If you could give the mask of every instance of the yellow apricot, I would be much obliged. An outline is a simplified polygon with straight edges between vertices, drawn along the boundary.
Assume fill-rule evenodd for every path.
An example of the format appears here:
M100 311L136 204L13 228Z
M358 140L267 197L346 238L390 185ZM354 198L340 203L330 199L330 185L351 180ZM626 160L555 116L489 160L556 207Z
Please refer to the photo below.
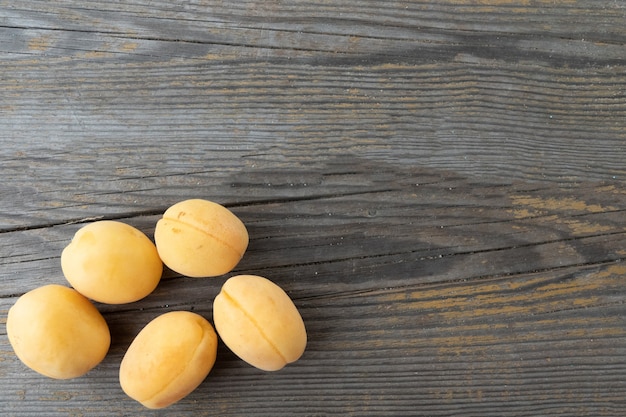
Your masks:
M21 296L9 310L6 323L7 334L11 345L17 356L26 366L43 375L58 379L68 379L82 376L101 362L108 351L110 344L110 333L106 322L94 305L85 297L73 289L59 285L51 284L32 290Z
M305 349L307 341L306 329L300 314L290 298L278 285L263 277L251 275L238 275L227 280L214 301L213 308L215 327L223 342L240 358L254 367L268 371L275 371L300 358Z
M87 225L78 230L71 242L63 251L61 257L62 270L68 282L78 291L87 297L99 302L111 304L119 304L133 302L145 297L155 289L161 278L163 266L155 246L147 236L136 228L121 222L113 221L99 221Z
M175 311L160 315L145 326L134 339L121 362L119 373L120 385L126 394L146 407L151 409L164 408L182 399L199 386L209 373L215 363L217 352L217 335L209 322L198 314L185 311Z
M162 218L157 223L155 231L155 240L158 252L165 265L176 272L189 277L209 277L222 275L231 271L238 263L242 257L248 245L248 233L242 221L228 209L216 203L200 199L192 199L180 202L167 209Z

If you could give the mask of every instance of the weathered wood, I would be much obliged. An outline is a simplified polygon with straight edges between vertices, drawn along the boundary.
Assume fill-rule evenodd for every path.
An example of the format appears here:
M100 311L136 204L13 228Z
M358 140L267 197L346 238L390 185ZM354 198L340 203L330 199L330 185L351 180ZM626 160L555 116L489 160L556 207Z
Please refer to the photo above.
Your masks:
M623 318L626 231L622 221L624 193L615 187L590 184L572 189L546 185L474 183L463 178L419 170L398 170L386 165L343 161L343 173L331 163L325 173L300 173L301 181L328 183L327 194L252 202L231 207L249 227L252 240L247 255L234 273L261 273L281 284L296 301L307 324L311 341L303 360L271 376L248 368L221 346L219 365L199 390L175 408L177 415L259 415L344 413L350 415L390 413L436 415L484 413L495 409L501 415L567 414L585 407L591 414L622 409L621 386L626 349ZM55 404L57 415L100 415L106 402L116 398L115 413L141 415L141 408L123 397L115 378L118 363L132 338L147 321L164 311L187 308L211 318L211 303L224 279L189 279L169 274L152 296L128 306L100 306L111 327L114 341L109 355L102 365L81 380L41 384L42 378L24 369L3 339L4 378L20 388L2 394L11 413L29 415L24 402ZM43 283L64 282L59 267L59 253L81 223L0 233L3 270L1 310L5 312L18 294ZM250 195L271 187L292 187L285 170L237 174L233 188L247 188ZM158 215L121 219L151 234ZM358 190L358 184L367 184L368 191Z
M626 412L626 225L623 218L626 207L626 7L615 1L370 1L117 1L0 1L0 317L0 402L3 416L324 416L328 415L517 416L556 415L623 416ZM4 325L8 309L22 293L42 284L65 282L60 269L60 252L80 226L98 219L117 219L138 227L151 237L158 217L172 203L190 197L208 198L229 206L250 229L250 248L233 273L265 274L286 289L302 312L310 337L304 358L277 373L264 373L246 365L221 345L215 370L194 393L168 410L149 412L123 395L116 378L120 359L137 331L157 314L176 309L194 310L212 319L212 300L225 278L189 279L167 270L156 292L140 302L119 306L97 304L110 325L113 342L107 359L89 374L73 381L52 381L27 370L12 353Z
M384 5L365 1L349 5L333 2L267 3L196 2L177 7L161 2L124 2L107 9L98 3L20 2L19 8L4 3L2 27L3 72L0 128L5 146L1 156L3 176L13 179L1 188L3 195L21 194L31 205L17 213L12 207L3 209L2 226L18 226L26 213L32 222L63 221L78 215L71 207L89 206L120 213L136 210L138 200L150 208L162 198L163 185L188 188L196 177L217 184L211 195L223 188L221 173L239 171L242 164L310 164L337 153L354 153L373 160L384 159L472 175L565 182L624 179L626 101L624 97L625 48L624 9L614 2L587 2L555 7L550 1L535 4L450 2ZM66 167L62 182L55 172L60 163ZM35 171L39 182L30 181Z

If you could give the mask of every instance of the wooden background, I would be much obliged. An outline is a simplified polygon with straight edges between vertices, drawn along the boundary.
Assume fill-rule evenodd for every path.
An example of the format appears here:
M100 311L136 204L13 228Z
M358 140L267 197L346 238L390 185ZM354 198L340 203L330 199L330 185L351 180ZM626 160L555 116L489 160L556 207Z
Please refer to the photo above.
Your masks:
M397 1L361 0L170 1L0 0L0 405L5 416L486 416L626 416L626 45L626 3L619 1L485 0ZM20 294L43 284L64 282L58 257L78 227L97 219L117 219L138 227L151 237L158 215L176 201L196 197L211 199L230 207L248 226L252 243L234 273L262 274L282 286L295 301L307 326L310 342L301 360L274 374L252 369L220 345L216 368L195 392L169 409L149 412L123 394L117 381L118 363L135 334L154 316L176 309L193 310L212 320L211 302L226 278L189 279L167 271L157 291L140 302L119 306L98 305L110 325L113 342L106 360L86 376L70 381L49 380L27 369L15 358L5 333L6 313Z

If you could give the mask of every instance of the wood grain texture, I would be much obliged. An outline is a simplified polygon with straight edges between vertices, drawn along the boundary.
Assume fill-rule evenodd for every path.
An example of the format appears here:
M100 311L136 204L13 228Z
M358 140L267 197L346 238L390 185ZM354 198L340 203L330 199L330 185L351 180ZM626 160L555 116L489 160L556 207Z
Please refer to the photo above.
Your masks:
M392 416L623 416L626 412L626 225L623 218L626 207L626 6L614 1L464 1L216 1L0 1L0 331L0 403L6 416ZM283 287L301 310L310 338L304 358L275 374L254 370L220 345L216 367L199 389L170 409L149 412L123 395L117 380L119 362L135 334L155 315L178 309L194 310L211 320L211 303L226 277L206 280L185 278L167 270L157 290L143 301L123 306L98 305L112 329L112 347L105 361L85 377L70 381L52 381L27 370L12 353L4 325L8 309L22 293L42 284L65 282L60 269L60 252L80 226L99 219L116 219L134 225L151 237L158 217L172 203L195 196L224 203L244 221L252 237L246 255L233 273L263 274Z
M307 325L310 342L303 358L283 371L268 375L244 365L222 346L215 370L197 391L173 409L179 415L325 415L329 414L364 415L414 414L423 415L534 415L541 414L616 415L623 410L625 335L624 319L625 229L623 222L623 193L614 187L591 185L576 188L478 183L456 176L397 168L355 159L315 172L299 171L299 178L308 185L318 181L328 193L232 205L232 209L250 228L250 249L234 273L258 273L275 279L293 297ZM105 362L81 380L47 382L22 366L2 339L4 379L19 388L4 391L2 399L13 415L29 415L44 404L54 404L50 415L100 415L111 399L117 401L110 415L143 415L141 407L124 398L116 379L117 366L132 338L148 320L168 310L187 309L211 317L211 303L224 279L189 279L170 273L150 297L128 306L99 306L111 327L114 342ZM20 293L43 283L64 283L59 266L60 252L81 224L63 224L0 234L3 253L0 310L5 312ZM294 187L287 169L236 173L231 187L245 188L251 196L275 188ZM121 218L151 235L158 215Z

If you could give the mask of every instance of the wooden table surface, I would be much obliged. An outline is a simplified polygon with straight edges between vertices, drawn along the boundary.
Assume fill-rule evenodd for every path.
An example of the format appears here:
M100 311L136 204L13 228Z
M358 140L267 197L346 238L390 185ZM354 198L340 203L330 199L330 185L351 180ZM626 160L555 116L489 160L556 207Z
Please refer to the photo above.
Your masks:
M626 5L623 1L481 0L401 1L207 0L177 1L1 0L0 7L0 403L2 416L585 416L625 416L626 412ZM22 293L48 283L66 284L60 266L60 254L78 228L97 219L116 219L137 227L152 238L156 220L169 205L188 198L206 198L226 205L246 223L251 243L239 266L224 278L191 279L167 271L153 295L128 305L97 305L111 327L112 345L104 361L84 377L64 381L48 379L26 368L15 356L6 336L6 312ZM119 362L136 333L152 318L171 310L192 310L212 321L212 301L227 277L240 273L264 275L285 289L300 310L310 338L302 359L272 374L248 366L221 344L213 371L196 391L170 408L152 412L125 396L118 383Z

